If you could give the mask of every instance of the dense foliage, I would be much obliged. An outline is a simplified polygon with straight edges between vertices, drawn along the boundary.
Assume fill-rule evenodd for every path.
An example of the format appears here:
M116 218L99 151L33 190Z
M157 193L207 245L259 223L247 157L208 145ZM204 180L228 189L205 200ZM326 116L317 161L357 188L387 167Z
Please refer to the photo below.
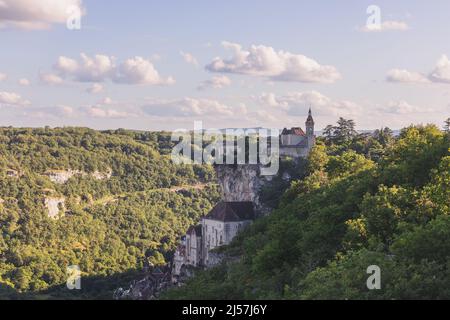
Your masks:
M389 129L378 130L371 134L357 134L352 121L340 119L338 125L326 127L325 135L309 156L308 173L306 178L295 181L283 195L278 208L270 215L257 221L237 238L225 251L231 258L216 268L199 273L184 286L167 292L163 298L231 299L450 299L450 134L433 126L413 126L403 129L398 137L394 137ZM381 268L381 290L367 290L367 268L374 264Z
M213 184L214 172L211 167L174 165L169 156L171 148L170 135L163 133L151 133L120 130L100 132L84 128L44 129L25 129L1 128L0 133L0 297L38 297L111 298L113 290L123 283L127 283L143 265L146 259L152 263L161 263L169 258L179 236L209 210L218 199L217 187ZM69 292L65 287L67 277L66 266L79 265L83 278L82 290ZM53 183L46 174L50 170L61 172L73 170L80 171L64 183ZM56 219L50 218L45 198L65 199L65 203ZM95 173L111 173L111 176L95 177Z

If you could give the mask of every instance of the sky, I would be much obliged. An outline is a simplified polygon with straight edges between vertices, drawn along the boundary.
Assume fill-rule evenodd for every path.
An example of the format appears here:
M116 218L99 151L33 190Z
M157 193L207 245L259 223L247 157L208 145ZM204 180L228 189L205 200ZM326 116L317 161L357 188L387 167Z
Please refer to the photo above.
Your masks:
M121 128L147 130L193 129L194 121L203 121L204 128L255 127L277 128L303 126L311 106L318 131L342 117L355 120L359 129L374 129L387 126L395 130L412 124L433 123L441 127L450 112L450 1L368 1L360 0L338 1L262 0L230 1L151 1L137 0L117 1L95 0L0 0L0 126L39 127L83 126L98 129Z

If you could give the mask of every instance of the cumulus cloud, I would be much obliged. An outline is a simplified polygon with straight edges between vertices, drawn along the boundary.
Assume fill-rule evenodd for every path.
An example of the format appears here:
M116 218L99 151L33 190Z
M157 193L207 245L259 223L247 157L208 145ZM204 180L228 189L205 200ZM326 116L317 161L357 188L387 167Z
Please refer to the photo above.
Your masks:
M275 81L309 82L332 83L342 77L334 66L320 64L316 61L301 54L295 54L284 51L275 51L274 48L262 45L252 45L248 50L244 50L240 44L227 42L223 42L222 45L233 52L232 58L226 59L217 57L209 64L205 67L209 72L232 73L263 77Z
M0 92L0 105L5 106L22 106L30 104L31 103L27 100L23 99L19 94L12 92Z
M74 7L78 7L83 15L85 11L81 0L8 0L0 0L0 27L13 27L30 30L41 29L47 29L53 24L64 24L70 16L69 8Z
M0 73L0 82L6 80L7 79L7 75L4 73Z
M215 100L207 99L199 99L187 97L182 99L168 100L164 100L154 99L145 104L142 109L147 115L166 117L166 116L175 117L185 117L208 116L229 116L233 115L233 109L226 105Z
M198 87L199 90L204 90L209 88L218 89L231 85L231 79L226 76L216 76L211 79L203 81Z
M409 30L409 27L407 23L402 21L396 21L393 20L389 21L385 21L383 22L379 25L373 24L367 25L359 29L362 31L365 32L374 32L395 31L405 31Z
M131 58L127 60L116 69L116 73L114 77L113 76L113 81L120 83L133 84L139 84L162 85L171 85L175 83L174 77L169 77L165 78L161 77L158 72L150 61L138 56L137 57Z
M87 88L87 92L92 94L96 94L100 93L104 90L104 86L103 85L98 83L94 83L91 87Z
M306 92L293 92L283 95L277 95L273 93L264 93L258 97L256 97L256 101L263 105L277 108L286 111L289 115L296 116L304 116L308 113L308 108L312 106L316 115L322 115L327 116L331 115L336 116L353 116L359 114L361 111L361 106L351 101L345 100L334 100L316 91L308 91Z
M418 72L414 72L403 69L391 69L388 73L386 79L390 82L394 82L415 83L426 83L430 82L426 76Z
M449 83L450 83L450 61L446 55L442 55L437 62L435 67L429 75L429 79L434 82Z
M195 66L198 66L199 64L196 58L190 53L186 53L182 51L180 53L181 57L182 56L186 63L191 64Z
M81 53L81 61L77 61L73 59L64 56L60 56L54 68L63 78L72 78L77 81L84 82L101 82L110 77L111 77L114 67L113 57L98 54L93 57L90 57L83 53Z
M377 109L381 112L385 112L398 115L404 115L416 113L426 113L435 111L431 108L427 107L421 107L414 105L412 105L404 100L400 100L398 101L391 101L387 103L387 105L379 108Z
M124 111L118 111L113 109L109 109L97 106L91 106L86 109L87 114L92 117L97 118L125 118L129 116L130 116L130 114Z
M416 83L450 83L450 61L447 56L448 55L443 54L438 60L433 70L426 75L418 72L401 69L393 69L388 72L386 79L391 82Z
M25 78L21 78L20 80L19 78L19 82L18 80L19 85L24 86L29 86L31 84L29 80Z
M102 101L101 103L105 105L110 105L114 103L114 101L109 97L105 97Z
M39 118L45 119L52 118L64 118L71 117L73 116L75 111L72 107L65 105L57 105L59 106L49 107L30 107L25 110L24 115Z
M51 73L41 73L39 76L40 79L43 83L51 85L57 85L63 83L63 79L59 76L55 74Z
M171 77L162 77L154 67L150 61L138 56L129 59L117 65L114 57L100 54L97 54L91 57L81 52L79 61L61 55L54 67L56 73L61 77L65 79L69 79L80 82L93 82L100 83L109 80L116 83L129 84L167 85L175 84L175 80Z

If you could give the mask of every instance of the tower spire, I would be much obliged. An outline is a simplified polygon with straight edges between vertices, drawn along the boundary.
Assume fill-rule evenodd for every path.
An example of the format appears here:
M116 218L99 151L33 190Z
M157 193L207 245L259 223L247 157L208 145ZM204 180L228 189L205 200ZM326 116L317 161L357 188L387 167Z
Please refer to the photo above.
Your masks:
M306 128L307 136L312 137L314 136L314 124L315 126L314 120L312 116L312 110L311 106L310 106L307 119L305 124L306 126Z

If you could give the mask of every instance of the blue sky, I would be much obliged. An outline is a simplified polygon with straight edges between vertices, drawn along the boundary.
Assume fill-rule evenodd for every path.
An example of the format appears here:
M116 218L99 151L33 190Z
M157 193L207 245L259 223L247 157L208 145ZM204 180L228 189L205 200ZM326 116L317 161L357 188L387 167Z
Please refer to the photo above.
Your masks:
M203 120L205 127L266 127L303 126L308 107L312 106L318 130L340 117L356 119L359 129L372 129L384 126L399 128L414 123L442 123L450 114L450 3L446 1L348 1L171 1L41 0L2 0L6 5L0 6L0 125L5 126L86 126L101 129L118 127L150 130L192 128L194 120ZM66 7L75 5L83 9L80 30L68 30ZM373 4L380 8L381 25L379 30L366 30L367 8Z

